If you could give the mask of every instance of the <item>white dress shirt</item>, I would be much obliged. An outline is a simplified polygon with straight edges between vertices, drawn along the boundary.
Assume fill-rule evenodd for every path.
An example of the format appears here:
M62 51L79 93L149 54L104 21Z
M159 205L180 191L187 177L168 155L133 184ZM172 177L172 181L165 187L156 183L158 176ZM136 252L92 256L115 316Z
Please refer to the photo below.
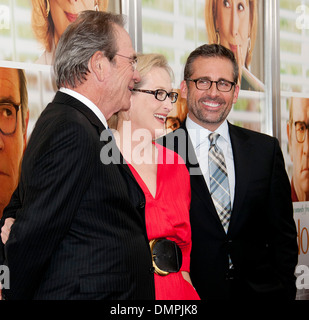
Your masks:
M95 114L103 124L107 130L108 126L107 121L105 117L98 107L91 101L87 98L79 93L73 90L67 88L61 87L59 91L60 91L69 95L75 98L80 101L84 104L90 109L91 109L94 114L95 112Z
M210 188L210 182L208 164L208 154L210 143L208 137L212 132L204 128L193 121L187 115L186 125L190 139L191 139L199 165L209 190ZM221 135L220 136L217 141L217 145L222 151L224 155L228 174L229 185L230 189L231 207L233 207L234 198L235 190L235 172L233 155L227 120L226 120L214 131Z

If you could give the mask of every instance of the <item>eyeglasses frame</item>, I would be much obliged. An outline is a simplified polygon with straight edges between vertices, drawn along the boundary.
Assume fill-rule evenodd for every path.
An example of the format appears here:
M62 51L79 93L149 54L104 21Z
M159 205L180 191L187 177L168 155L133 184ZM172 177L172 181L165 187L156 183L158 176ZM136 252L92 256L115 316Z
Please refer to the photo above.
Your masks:
M306 139L306 134L305 132L303 141L299 141L297 137L297 133L296 126L298 123L304 124L307 134L309 131L309 124L307 124L303 121L296 121L293 123L295 127L295 137L297 142L300 143L304 143Z
M13 135L16 131L17 127L17 118L18 118L17 114L21 107L21 105L19 105L9 102L0 102L0 106L5 105L13 106L15 108L16 112L16 116L15 127L13 131L9 133L7 133L3 132L1 128L0 127L0 132L5 136Z
M232 89L236 84L237 83L227 80L223 79L215 81L214 81L207 79L203 78L199 78L195 79L188 78L184 81L189 81L194 82L197 89L200 90L208 90L212 88L213 83L216 83L216 89L220 92L230 92ZM225 81L231 84L231 88L227 91L223 91L218 89L218 83L221 81ZM209 88L205 89L202 89L198 88L197 82L200 80L206 80L210 82L210 84Z
M162 89L153 90L137 89L133 88L132 91L145 93L154 95L157 100L160 101L165 101L168 96L170 99L170 94L174 93L176 97L175 101L172 101L171 99L171 103L176 103L178 98L178 93L172 91L168 93L166 90ZM166 97L162 100L157 97L159 91L164 91L166 93Z
M138 58L136 57L129 57L116 53L115 55L131 60L130 63L134 70L138 69L137 68Z

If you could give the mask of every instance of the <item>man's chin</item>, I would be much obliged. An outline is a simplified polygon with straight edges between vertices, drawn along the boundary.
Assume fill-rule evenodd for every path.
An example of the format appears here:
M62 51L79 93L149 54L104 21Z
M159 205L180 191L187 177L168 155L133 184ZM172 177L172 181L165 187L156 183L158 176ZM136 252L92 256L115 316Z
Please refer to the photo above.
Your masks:
M131 107L131 103L130 102L127 104L122 106L120 110L118 111L128 111L130 108Z

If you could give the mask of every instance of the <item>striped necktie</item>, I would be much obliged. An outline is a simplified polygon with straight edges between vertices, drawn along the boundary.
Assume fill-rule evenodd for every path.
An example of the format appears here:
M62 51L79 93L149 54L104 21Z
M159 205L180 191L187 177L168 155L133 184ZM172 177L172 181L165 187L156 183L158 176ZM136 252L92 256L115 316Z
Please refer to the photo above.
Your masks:
M210 191L213 201L222 224L226 234L228 229L231 213L231 204L230 197L229 184L226 165L223 153L221 149L216 145L217 139L221 136L217 133L211 133L209 136L210 146L208 154L209 167L210 187Z

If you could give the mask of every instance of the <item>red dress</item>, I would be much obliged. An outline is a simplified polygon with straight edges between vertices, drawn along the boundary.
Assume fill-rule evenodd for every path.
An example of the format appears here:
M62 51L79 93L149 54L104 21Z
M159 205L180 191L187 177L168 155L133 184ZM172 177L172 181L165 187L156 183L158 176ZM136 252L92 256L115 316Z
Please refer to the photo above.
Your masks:
M134 176L144 192L146 199L146 205L145 209L147 234L149 240L161 238L165 238L176 242L182 252L183 257L181 271L175 273L171 273L166 276L162 276L155 274L155 288L156 300L200 300L199 296L191 284L184 279L181 273L183 271L190 271L191 233L191 229L189 219L189 212L191 195L189 174L183 160L174 152L156 144L158 151L157 182L157 187L155 199L151 194L146 185L137 172L130 164L129 166Z

